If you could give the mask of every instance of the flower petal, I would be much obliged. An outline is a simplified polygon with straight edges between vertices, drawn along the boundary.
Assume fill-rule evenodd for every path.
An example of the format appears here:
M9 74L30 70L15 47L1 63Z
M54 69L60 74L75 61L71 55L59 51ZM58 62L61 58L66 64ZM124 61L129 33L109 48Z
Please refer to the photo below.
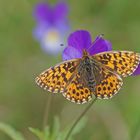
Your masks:
M42 40L40 43L42 50L47 53L52 55L56 55L63 51L64 47L65 46L59 45L63 42L61 40L57 40L60 42L47 42L46 44L46 41Z
M137 68L132 75L133 76L140 75L140 63Z
M61 33L65 36L63 37L67 38L70 32L71 28L69 24L70 23L62 22L57 22L57 24L55 24L55 28L56 28L61 31Z
M49 28L52 28L50 27L46 24L42 24L44 23L40 24L37 24L37 25L33 31L33 36L36 40L40 41L44 35L45 32L49 30Z
M57 21L61 21L62 23L62 20L66 20L66 18L68 14L68 6L66 2L59 2L54 8L54 20Z
M68 48L67 46L64 50L62 54L62 59L65 60L63 61L77 58L81 58L82 57L82 53L80 53L78 49L70 46Z
M76 31L69 36L68 41L68 46L71 46L77 49L78 49L78 50L80 53L81 54L84 48L85 49L86 49L90 47L91 43L91 37L89 32L84 30L79 30L77 31Z
M101 35L99 36L97 36L95 40L91 46L88 50L88 52L91 54L89 55L93 55L101 52L110 51L112 50L112 44L107 40L103 39Z
M52 20L52 12L51 7L48 7L50 6L46 3L42 2L40 3L38 3L35 7L33 13L34 18L39 22L48 22Z

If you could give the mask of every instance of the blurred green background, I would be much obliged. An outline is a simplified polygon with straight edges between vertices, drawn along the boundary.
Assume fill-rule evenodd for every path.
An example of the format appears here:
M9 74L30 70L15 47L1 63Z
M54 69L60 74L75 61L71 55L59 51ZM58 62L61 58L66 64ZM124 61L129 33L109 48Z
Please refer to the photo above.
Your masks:
M61 55L54 57L48 55L41 50L38 42L33 39L32 35L32 31L35 26L35 22L32 16L32 12L34 5L39 2L36 0L1 0L0 3L0 121L7 123L23 133L27 140L37 140L29 130L28 127L42 128L45 108L48 98L52 98L50 107L48 124L51 125L53 118L57 115L60 120L62 129L76 119L87 105L88 104L80 105L74 104L68 101L60 94L55 95L47 93L41 89L37 87L34 81L35 76L47 68L61 61ZM136 0L67 0L70 7L70 12L69 16L72 28L72 31L79 29L84 29L89 30L92 34L93 38L100 34L104 34L104 37L112 42L114 50L130 50L140 52L140 1ZM75 139L80 140L140 140L140 76L130 77L124 79L124 84L119 94L110 100L98 100L86 115L88 120L86 126L80 133L76 135ZM0 133L0 140L9 140L11 139L1 132ZM53 4L57 1L48 1Z

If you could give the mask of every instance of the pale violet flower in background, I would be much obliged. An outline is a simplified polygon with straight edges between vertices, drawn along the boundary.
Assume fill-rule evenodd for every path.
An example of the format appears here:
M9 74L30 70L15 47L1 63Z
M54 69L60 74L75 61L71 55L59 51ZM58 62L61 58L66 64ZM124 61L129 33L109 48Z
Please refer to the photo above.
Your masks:
M47 53L51 54L55 54L53 55L60 53L64 49L64 45L61 44L65 44L65 41L69 32L70 28L68 20L68 4L67 6L66 2L60 2L53 6L51 6L48 4L44 2L41 2L36 5L33 12L33 15L37 23L35 28L33 32L33 35L36 40L40 42L40 45L43 50Z

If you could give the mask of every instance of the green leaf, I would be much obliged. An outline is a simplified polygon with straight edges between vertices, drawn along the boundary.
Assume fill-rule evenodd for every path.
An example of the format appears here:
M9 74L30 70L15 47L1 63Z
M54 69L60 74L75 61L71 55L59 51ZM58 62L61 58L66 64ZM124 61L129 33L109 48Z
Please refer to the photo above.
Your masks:
M42 131L38 129L30 128L29 128L32 133L36 135L39 139L40 140L65 140L65 138L67 134L71 127L71 125L62 131L60 131L60 124L61 124L58 118L59 117L55 117L54 119L52 131L50 131L50 126L48 126ZM82 130L86 123L86 119L84 117L77 125L72 132L69 138L69 140L73 140L73 136L78 133Z
M22 134L14 129L14 128L7 124L0 122L0 130L9 136L11 139L16 140L25 140Z
M77 124L72 133L72 135L74 135L78 133L85 127L87 120L86 118L82 118L78 124Z
M49 140L50 134L50 129L48 125L44 130L44 132L45 140Z
M51 139L53 139L51 140L57 139L58 136L60 132L59 133L60 129L60 125L58 117L55 117L54 120L53 126Z
M29 129L33 134L39 138L39 140L50 140L50 128L48 126L43 130L45 131L42 131L36 128L32 128L30 127Z
M44 132L40 131L39 129L33 128L30 127L29 130L41 140L45 140L45 137Z
M80 121L73 130L69 138L69 140L73 140L73 136L78 133L83 129L86 124L87 120L86 118L82 118ZM62 132L64 133L60 133L61 137L61 139L59 140L65 140L65 138L68 132L72 126L73 124L70 125L70 126L65 129L66 130Z

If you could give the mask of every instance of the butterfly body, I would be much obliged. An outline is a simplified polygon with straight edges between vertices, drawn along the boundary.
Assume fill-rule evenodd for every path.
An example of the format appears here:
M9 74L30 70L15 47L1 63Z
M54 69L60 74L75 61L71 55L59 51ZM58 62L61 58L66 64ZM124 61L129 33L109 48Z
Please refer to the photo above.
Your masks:
M83 85L87 87L92 91L94 92L96 86L101 80L102 75L100 74L101 70L100 64L94 60L94 59L89 56L91 55L86 54L85 56L84 54L80 62L78 70L80 77L79 81L82 82Z
M102 99L107 99L113 97L120 89L123 83L122 78L132 74L136 69L138 66L140 62L140 55L137 53L132 52L128 51L113 51L100 53L92 56L90 55L85 51L83 51L83 55L82 58L74 59L66 61L63 62L42 72L37 78L36 76L36 82L40 87L44 88L44 89L54 93L62 93L67 99L71 101L79 104L84 103L90 100L91 100L93 95L97 98Z

